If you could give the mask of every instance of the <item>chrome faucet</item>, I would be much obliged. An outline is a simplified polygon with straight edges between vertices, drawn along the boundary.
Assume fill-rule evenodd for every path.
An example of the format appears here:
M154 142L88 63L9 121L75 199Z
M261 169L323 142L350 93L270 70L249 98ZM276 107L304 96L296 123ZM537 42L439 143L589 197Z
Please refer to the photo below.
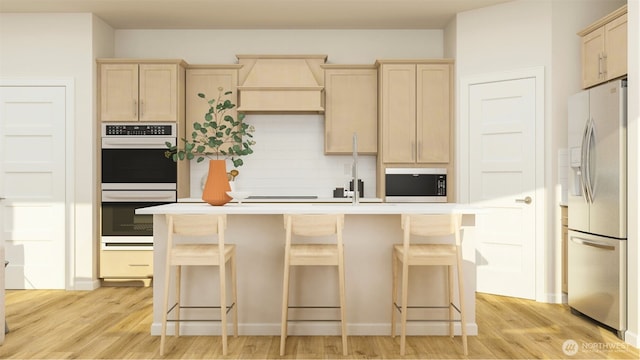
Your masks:
M353 152L352 175L353 193L352 198L352 204L355 205L359 204L359 196L360 198L358 179L358 152L357 137L357 133L353 133Z

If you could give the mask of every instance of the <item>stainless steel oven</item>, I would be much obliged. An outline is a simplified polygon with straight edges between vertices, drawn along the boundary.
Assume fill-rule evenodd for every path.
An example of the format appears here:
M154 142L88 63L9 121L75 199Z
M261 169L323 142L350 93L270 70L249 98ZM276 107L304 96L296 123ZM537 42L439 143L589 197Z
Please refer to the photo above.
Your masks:
M447 202L447 172L446 168L385 168L385 202Z
M102 175L101 188L101 249L106 250L150 250L153 245L153 228L152 215L135 215L135 209L139 208L176 202L177 165L173 160L164 156L167 149L166 143L176 145L176 124L102 124L101 171Z
M160 189L175 190L177 178L177 165L172 159L165 156L167 149L166 142L176 145L176 124L103 124L102 131L101 167L102 171L102 190L117 189L141 189L145 190L154 189Z
M139 208L176 202L176 191L172 190L102 190L102 202L101 221L102 225L101 248L105 250L150 250L153 245L153 226L152 215L139 215L134 212Z

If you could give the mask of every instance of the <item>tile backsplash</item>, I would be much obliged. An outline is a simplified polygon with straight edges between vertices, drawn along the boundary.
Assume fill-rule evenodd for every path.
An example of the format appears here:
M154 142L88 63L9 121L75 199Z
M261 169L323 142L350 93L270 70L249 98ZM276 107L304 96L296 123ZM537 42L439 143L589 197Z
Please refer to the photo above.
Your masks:
M334 188L347 186L351 176L352 155L324 155L324 116L319 114L279 114L275 115L247 114L245 121L255 126L254 138L256 143L253 147L254 153L244 158L244 165L238 168L239 174L235 182L236 189L249 191L254 195L316 195L320 197L332 197ZM358 177L364 181L364 197L375 197L375 181L376 157L360 155L358 159ZM199 163L191 161L191 197L200 197L203 178L207 174L208 165L206 161ZM227 162L227 171L233 168L230 161Z

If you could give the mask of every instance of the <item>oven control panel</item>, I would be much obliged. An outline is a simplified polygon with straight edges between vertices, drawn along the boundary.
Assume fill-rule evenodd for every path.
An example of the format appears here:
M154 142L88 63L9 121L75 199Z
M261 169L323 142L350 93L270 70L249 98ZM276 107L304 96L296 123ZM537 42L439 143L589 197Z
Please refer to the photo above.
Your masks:
M161 124L163 125L155 124L136 125L128 124L103 124L103 132L102 136L171 136L175 136L175 125L169 124Z

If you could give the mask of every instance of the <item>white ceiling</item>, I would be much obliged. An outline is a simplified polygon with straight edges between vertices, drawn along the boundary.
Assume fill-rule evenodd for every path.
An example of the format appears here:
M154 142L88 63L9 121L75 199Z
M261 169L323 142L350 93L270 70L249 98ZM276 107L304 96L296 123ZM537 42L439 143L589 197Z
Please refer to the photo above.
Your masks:
M510 1L511 0L0 0L0 12L92 12L116 29L442 29L459 12L480 8Z

